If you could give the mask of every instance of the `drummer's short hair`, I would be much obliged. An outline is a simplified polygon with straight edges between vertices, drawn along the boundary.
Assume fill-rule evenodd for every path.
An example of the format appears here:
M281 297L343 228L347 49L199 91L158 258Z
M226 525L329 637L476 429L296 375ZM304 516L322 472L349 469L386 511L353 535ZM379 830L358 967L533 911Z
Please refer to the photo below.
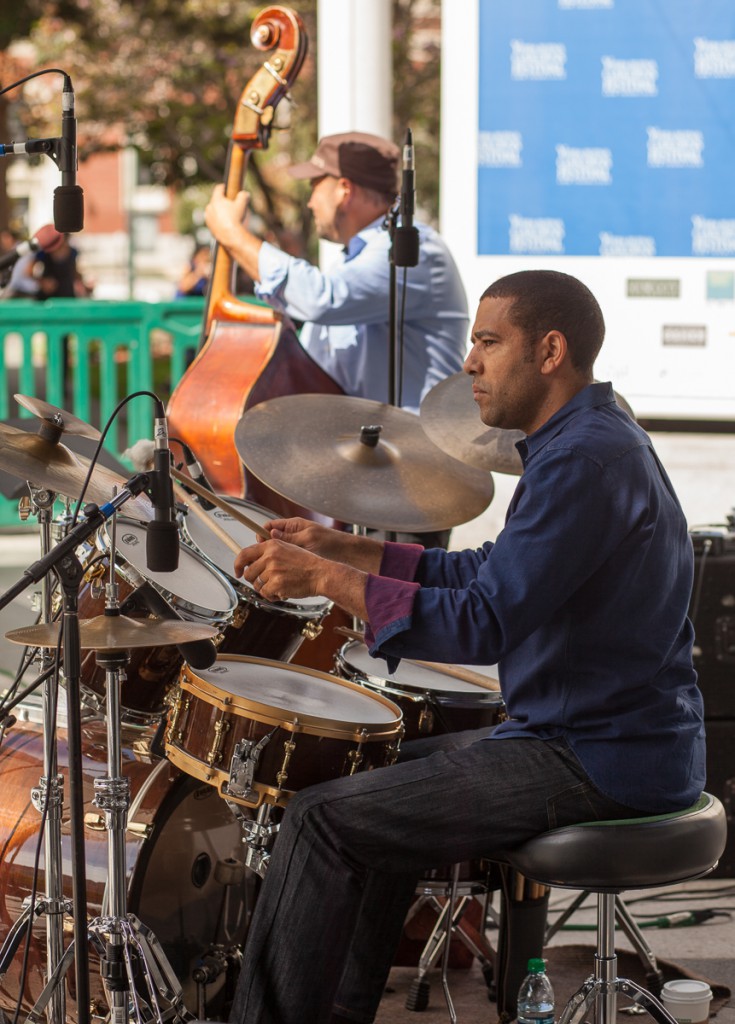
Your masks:
M486 289L481 298L509 298L514 301L508 313L511 322L522 329L530 341L535 341L553 329L563 333L567 341L571 361L576 370L591 372L605 336L604 318L599 304L589 288L576 278L562 272L547 270L530 270L517 272L498 279Z

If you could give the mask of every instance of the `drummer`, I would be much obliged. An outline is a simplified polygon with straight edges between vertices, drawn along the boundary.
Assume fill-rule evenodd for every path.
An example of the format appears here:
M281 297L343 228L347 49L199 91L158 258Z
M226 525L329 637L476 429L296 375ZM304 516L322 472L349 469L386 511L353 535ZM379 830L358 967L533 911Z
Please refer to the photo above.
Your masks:
M288 168L292 178L309 180L312 189L309 204L319 237L342 245L341 258L324 272L302 259L298 259L261 240L242 224L251 198L244 190L230 201L222 185L216 187L204 214L208 228L255 283L256 295L303 324L299 339L310 356L351 396L389 402L390 237L384 225L396 197L401 151L391 141L360 131L323 137L309 161ZM418 224L420 263L405 272L405 306L401 305L403 345L402 380L394 403L417 414L421 400L439 381L461 369L466 348L469 323L467 300L458 271L445 242L430 225ZM420 538L428 546L447 546L449 532ZM404 274L400 274L399 296L404 287Z
M678 811L694 803L703 788L705 758L702 701L692 663L692 628L687 615L694 559L681 506L645 432L616 405L610 384L593 383L593 364L604 338L603 314L592 294L579 280L553 270L518 272L493 283L481 297L465 365L483 424L524 431L518 446L524 467L501 534L478 550L452 553L346 535L300 519L271 522L271 539L248 547L237 556L236 567L267 599L323 594L366 622L368 648L394 668L402 657L471 664L497 663L508 719L465 747L312 786L298 794L287 807L251 925L231 1020L250 1023L373 1022L418 875L430 867L483 857L493 859L545 830L585 820L622 818Z

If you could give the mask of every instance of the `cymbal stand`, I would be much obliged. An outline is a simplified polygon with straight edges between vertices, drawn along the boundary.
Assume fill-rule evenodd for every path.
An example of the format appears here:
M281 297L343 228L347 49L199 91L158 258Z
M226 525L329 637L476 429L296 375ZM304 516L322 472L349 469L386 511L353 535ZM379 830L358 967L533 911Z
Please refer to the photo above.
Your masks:
M46 978L50 979L64 954L63 937L64 913L71 914L71 903L63 895L63 863L61 837L61 824L63 805L63 777L58 771L56 732L56 680L52 671L55 655L53 650L44 648L39 656L42 666L42 676L46 675L43 688L43 718L44 762L43 775L31 792L31 802L41 815L46 807L46 822L44 830L45 898L36 900L33 907L29 896L24 903L23 911L8 934L0 952L0 977L4 973L22 941L26 928L31 930L34 917L46 914ZM56 493L46 489L36 489L29 484L32 509L37 516L40 529L41 554L46 556L51 546L51 523ZM65 994L62 988L56 988L47 1010L49 1024L65 1020ZM41 580L41 620L45 623L52 622L52 585L46 574Z
M130 780L122 775L121 690L130 656L128 651L105 650L96 652L97 663L105 670L108 764L106 777L94 780L95 805L105 812L108 841L108 882L102 915L89 924L90 933L97 936L97 946L105 951L101 955L102 977L107 990L113 1022L183 1021L191 1018L184 1006L182 989L157 939L133 914L127 912L126 843L127 816L130 805ZM106 588L105 615L120 615L118 588L115 579L116 522L113 518L110 552L110 580ZM142 975L148 998L144 997L136 983L136 975Z

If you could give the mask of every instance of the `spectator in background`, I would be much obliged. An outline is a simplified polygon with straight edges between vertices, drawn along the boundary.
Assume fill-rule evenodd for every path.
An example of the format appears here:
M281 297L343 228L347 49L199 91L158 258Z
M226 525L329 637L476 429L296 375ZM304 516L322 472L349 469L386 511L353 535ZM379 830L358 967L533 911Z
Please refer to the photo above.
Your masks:
M35 252L29 252L18 258L7 276L7 282L2 293L2 298L32 298L36 296L40 287L34 275ZM20 233L6 228L0 234L0 252L5 253L10 252L24 239Z
M176 292L175 298L191 296L202 296L206 294L212 267L210 247L206 245L198 245L193 254L187 270L180 279Z
M93 286L84 279L77 265L78 252L69 242L68 234L65 234L62 243L51 252L38 252L35 257L34 270L39 286L38 299L57 298L82 298L92 296Z

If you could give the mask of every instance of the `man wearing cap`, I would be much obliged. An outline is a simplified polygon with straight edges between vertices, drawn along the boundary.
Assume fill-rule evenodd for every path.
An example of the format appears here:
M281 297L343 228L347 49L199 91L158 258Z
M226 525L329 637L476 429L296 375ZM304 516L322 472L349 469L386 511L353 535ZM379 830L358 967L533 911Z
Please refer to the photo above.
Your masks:
M250 196L244 191L231 201L217 185L205 213L206 225L255 283L256 295L303 324L300 340L308 353L351 395L383 402L389 401L389 234L383 225L396 197L401 152L396 145L378 136L356 131L323 137L310 161L290 167L291 176L311 181L312 191L309 203L319 237L343 245L342 259L324 273L304 259L297 259L256 237L243 224ZM418 266L407 270L403 335L402 383L395 403L417 413L423 396L439 381L462 368L469 324L467 300L456 266L444 242L430 226L419 224L420 257ZM402 307L403 274L398 274L399 314Z

